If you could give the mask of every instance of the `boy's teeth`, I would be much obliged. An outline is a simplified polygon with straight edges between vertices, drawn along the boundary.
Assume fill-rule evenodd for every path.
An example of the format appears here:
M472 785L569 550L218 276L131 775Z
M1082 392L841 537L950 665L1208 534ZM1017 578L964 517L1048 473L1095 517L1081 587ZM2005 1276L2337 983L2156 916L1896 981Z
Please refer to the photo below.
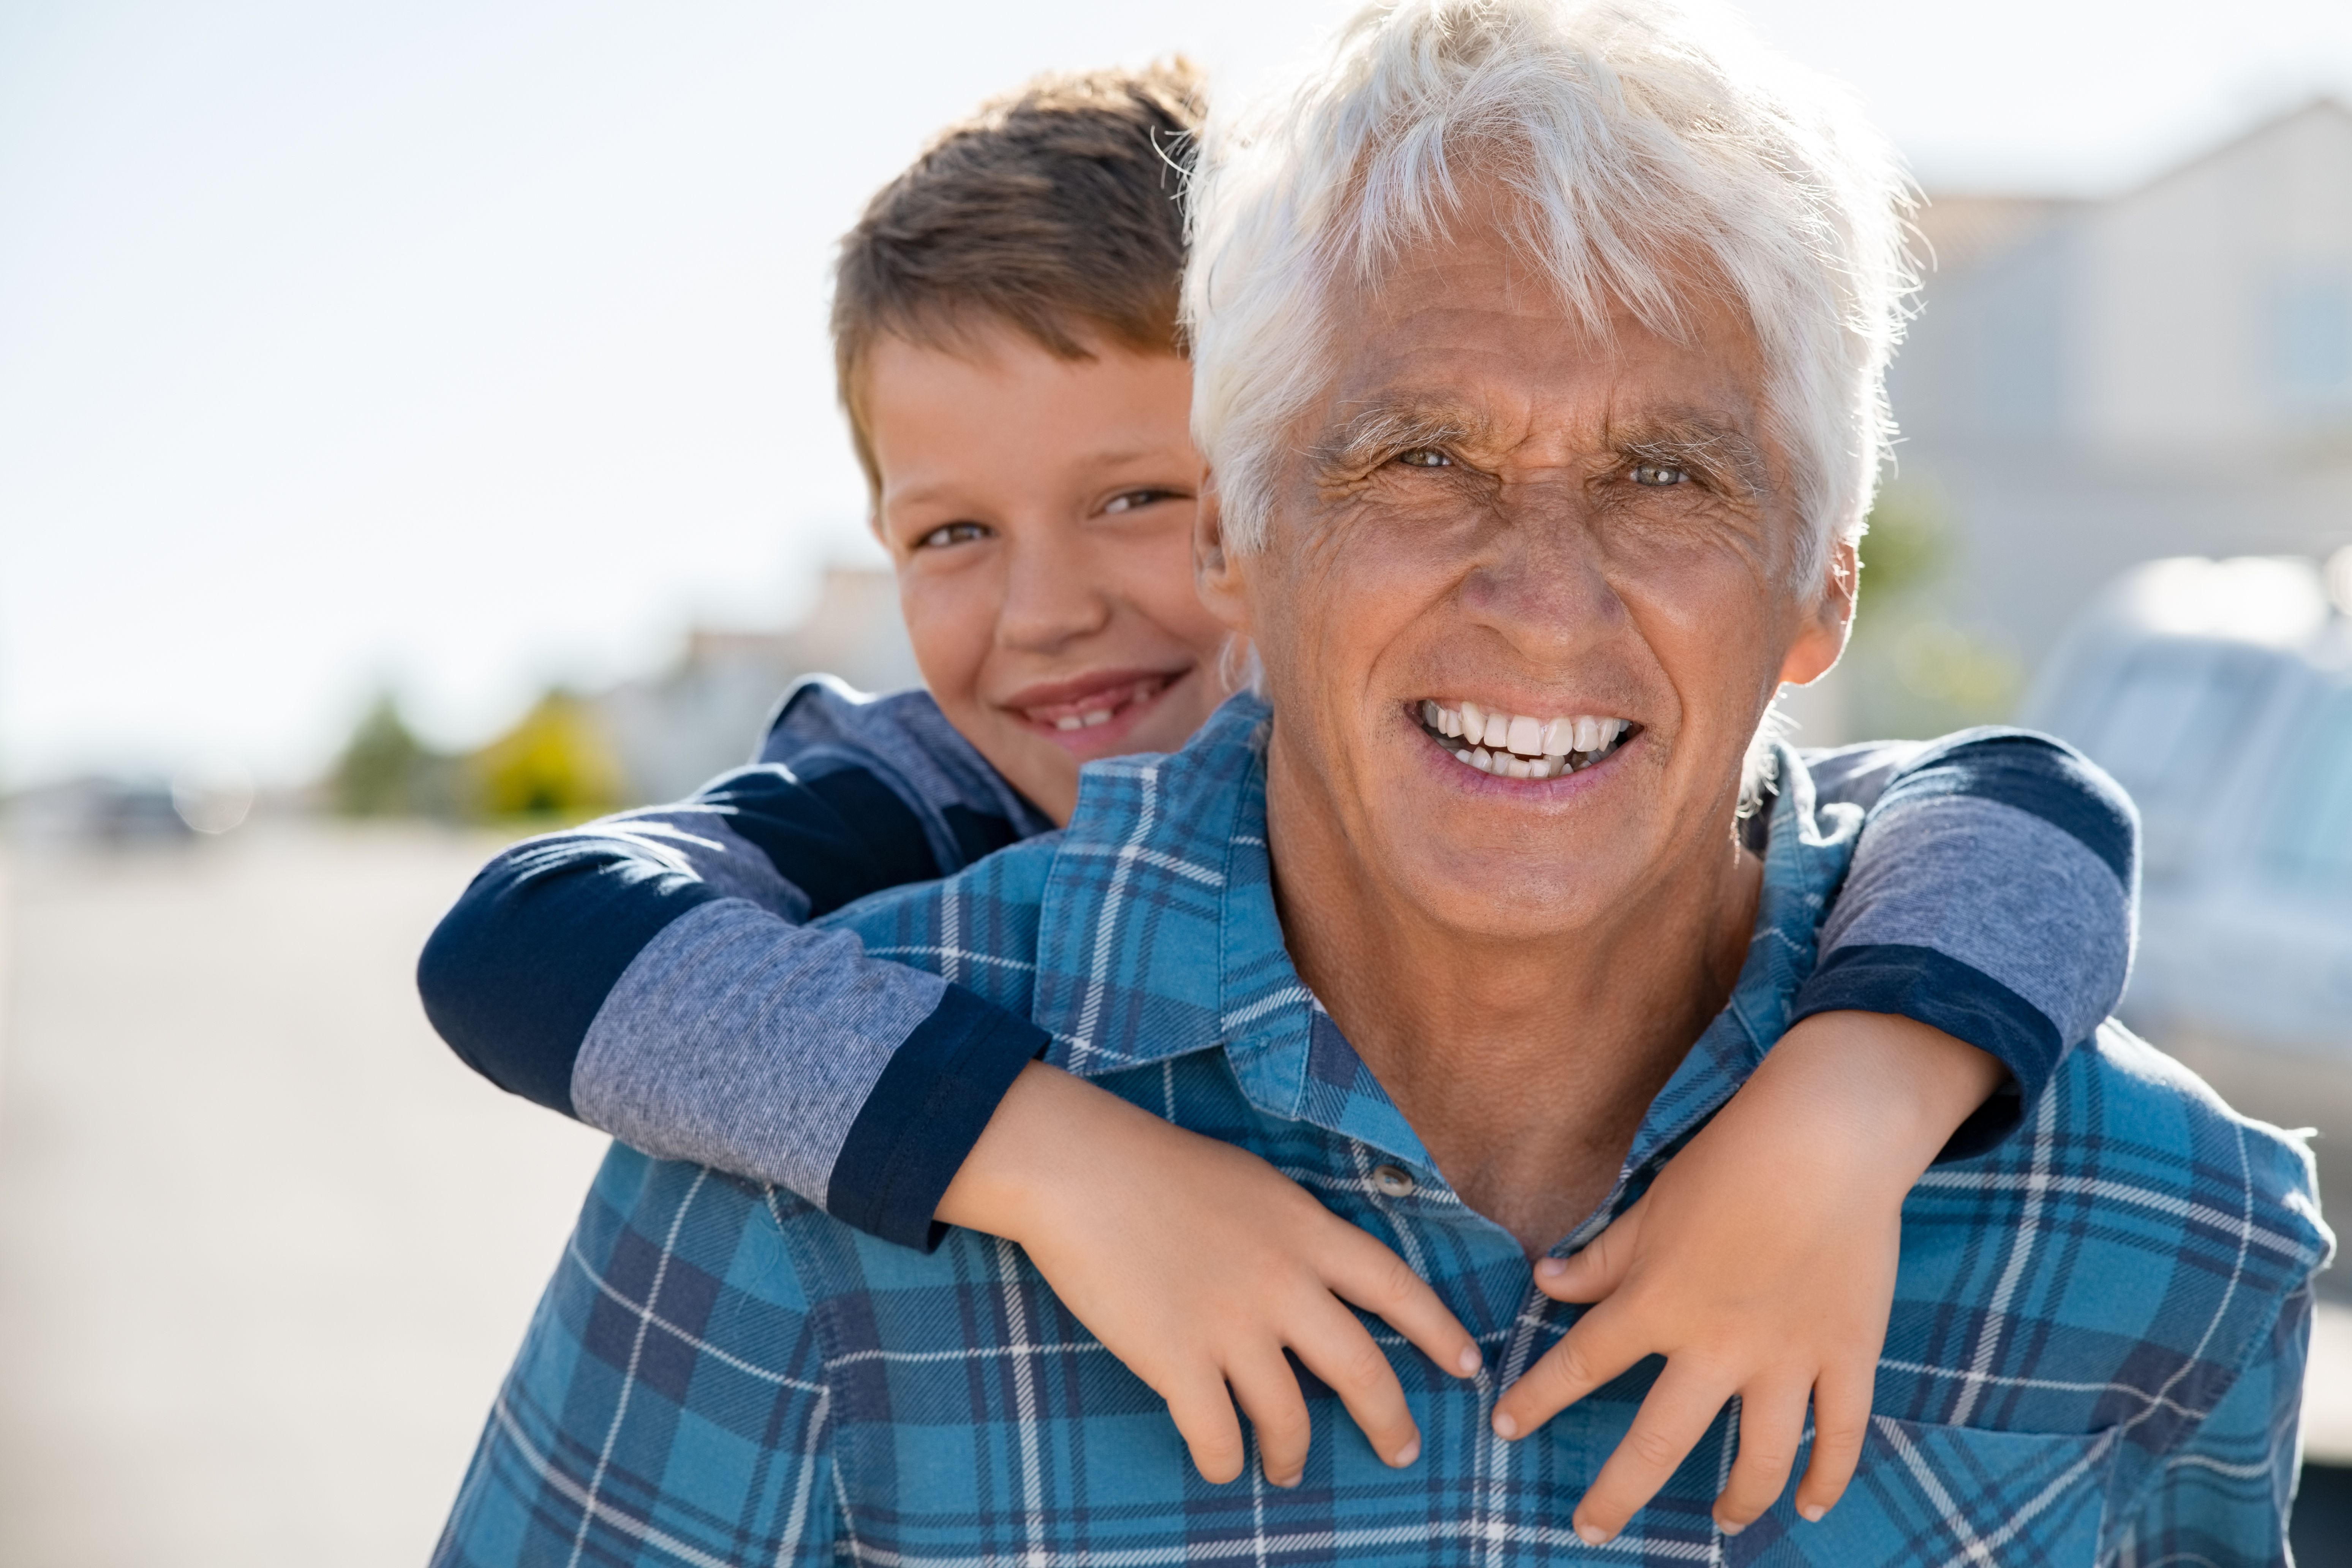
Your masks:
M1028 710L1028 716L1035 722L1050 724L1059 731L1068 731L1107 724L1127 706L1147 702L1163 691L1171 677L1153 676L1138 680L1130 686L1081 700L1097 704L1073 711L1055 712L1052 708Z
M1425 729L1444 740L1458 742L1447 748L1459 762L1497 776L1539 779L1557 776L1596 762L1613 749L1631 725L1627 720L1585 715L1539 718L1486 710L1465 700L1457 710L1425 699L1418 712Z

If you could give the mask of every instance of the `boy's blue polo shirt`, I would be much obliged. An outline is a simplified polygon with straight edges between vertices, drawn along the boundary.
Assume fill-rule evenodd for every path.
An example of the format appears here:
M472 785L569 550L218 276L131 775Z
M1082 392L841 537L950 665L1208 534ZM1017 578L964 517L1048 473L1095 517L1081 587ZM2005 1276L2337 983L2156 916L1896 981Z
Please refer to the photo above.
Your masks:
M1702 1563L2281 1562L2314 1271L2330 1248L2302 1147L2228 1110L2196 1079L2112 1024L2067 1057L2024 1129L1985 1155L1937 1166L1907 1201L1895 1300L1860 1474L1828 1520L1806 1525L1784 1500L1736 1539L1715 1531L1709 1505L1729 1467L1737 1410L1728 1411L1622 1537L1589 1548L1567 1522L1661 1364L1651 1360L1516 1445L1491 1436L1494 1375L1457 1382L1381 1328L1423 1434L1418 1463L1390 1470L1319 1384L1308 1388L1317 1436L1301 1487L1202 1483L1161 1404L1067 1314L1014 1246L960 1230L929 1255L876 1240L786 1193L614 1147L485 1433L436 1559L443 1563L597 1563L980 1564ZM1054 1060L1179 1123L1257 1152L1406 1257L1472 1330L1506 1383L1553 1343L1579 1311L1537 1294L1514 1238L1454 1198L1409 1126L1301 984L1281 944L1265 844L1262 705L1233 700L1181 753L1092 766L1070 829L1005 851L946 881L880 895L833 917L877 954L936 971L1049 1031ZM1755 937L1734 995L1650 1108L1615 1192L1561 1247L1588 1241L1746 1079L1784 1028L1860 819L1853 807L1817 808L1802 763L1784 751Z

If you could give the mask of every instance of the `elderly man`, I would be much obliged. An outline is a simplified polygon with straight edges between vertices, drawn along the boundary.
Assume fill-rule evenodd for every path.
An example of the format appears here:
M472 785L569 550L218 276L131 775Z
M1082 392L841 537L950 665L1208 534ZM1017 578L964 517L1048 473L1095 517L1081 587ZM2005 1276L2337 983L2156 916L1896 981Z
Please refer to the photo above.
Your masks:
M877 952L933 967L1050 1030L1055 1060L1168 1119L1269 1159L1397 1247L1517 1378L1576 1317L1532 1289L1527 1258L1592 1237L1756 1068L1784 1026L1856 830L1853 807L1822 805L1801 760L1756 738L1779 683L1815 678L1841 650L1861 519L1885 445L1879 382L1899 323L1898 185L1850 111L1736 42L1665 15L1518 0L1427 0L1365 15L1294 97L1206 144L1191 298L1200 433L1218 481L1197 545L1202 595L1260 653L1264 678L1179 753L1093 767L1068 830L835 917ZM929 1256L877 1242L785 1194L616 1148L491 1425L443 1548L444 1561L966 1563L2281 1561L2311 1276L2326 1251L2305 1154L2112 1026L2073 1053L2015 1137L1929 1173L1906 1208L1894 1314L1857 1483L1827 1520L1801 1522L1784 1501L1733 1539L1709 1515L1738 1443L1728 1410L1622 1537L1599 1544L1568 1522L1654 1377L1636 1367L1516 1442L1497 1436L1496 1378L1454 1379L1393 1342L1424 1447L1382 1459L1346 1423L1326 1419L1300 1486L1202 1483L1157 1400L1077 1328L1014 1246L959 1231Z

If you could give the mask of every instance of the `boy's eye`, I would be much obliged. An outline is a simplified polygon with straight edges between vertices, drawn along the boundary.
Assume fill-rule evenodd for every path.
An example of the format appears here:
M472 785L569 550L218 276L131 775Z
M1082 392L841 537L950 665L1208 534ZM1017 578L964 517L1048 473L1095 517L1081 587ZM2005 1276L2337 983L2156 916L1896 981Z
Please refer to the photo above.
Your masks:
M1103 509L1104 513L1110 514L1128 512L1165 500L1178 498L1176 491L1159 489L1140 489L1118 495L1106 503Z
M1406 466L1432 468L1452 466L1452 459L1444 453L1434 448L1411 448L1397 455L1394 460Z
M979 541L989 536L991 531L984 525L968 521L960 521L942 525L920 536L915 542L915 549L940 548L956 544Z
M1664 487L1688 482L1690 477L1686 469L1669 465L1646 463L1638 465L1633 470L1633 479L1638 484L1653 487Z

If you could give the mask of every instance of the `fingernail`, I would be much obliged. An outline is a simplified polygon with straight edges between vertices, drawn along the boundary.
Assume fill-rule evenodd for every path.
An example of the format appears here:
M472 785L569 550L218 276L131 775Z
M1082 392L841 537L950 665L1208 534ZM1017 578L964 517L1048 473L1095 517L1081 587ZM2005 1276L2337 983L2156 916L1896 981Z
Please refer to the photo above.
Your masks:
M1303 1470L1297 1472L1294 1472L1286 1477L1270 1479L1270 1484L1282 1489L1290 1489L1299 1485L1303 1478Z
M1474 1344L1464 1348L1457 1357L1457 1364L1463 1375L1472 1375L1478 1372L1483 1363L1481 1353Z
M1536 1265L1536 1275L1544 1278L1556 1278L1566 1272L1568 1265L1565 1259L1548 1256Z
M1574 1531L1578 1537L1588 1545L1600 1545L1610 1540L1610 1533L1597 1526L1580 1522L1574 1525Z
M1714 1522L1717 1531L1727 1537L1738 1535L1746 1528L1745 1524L1733 1522L1717 1518Z
M1515 1438L1518 1434L1518 1424L1508 1413L1497 1410L1492 1418L1492 1427L1496 1435L1507 1439Z
M1818 1505L1801 1505L1798 1510L1801 1517L1809 1522L1819 1522L1825 1515L1827 1510Z
M1403 1468L1411 1465L1419 1458L1422 1451L1422 1441L1416 1437L1410 1440L1396 1450L1390 1462L1394 1468Z

